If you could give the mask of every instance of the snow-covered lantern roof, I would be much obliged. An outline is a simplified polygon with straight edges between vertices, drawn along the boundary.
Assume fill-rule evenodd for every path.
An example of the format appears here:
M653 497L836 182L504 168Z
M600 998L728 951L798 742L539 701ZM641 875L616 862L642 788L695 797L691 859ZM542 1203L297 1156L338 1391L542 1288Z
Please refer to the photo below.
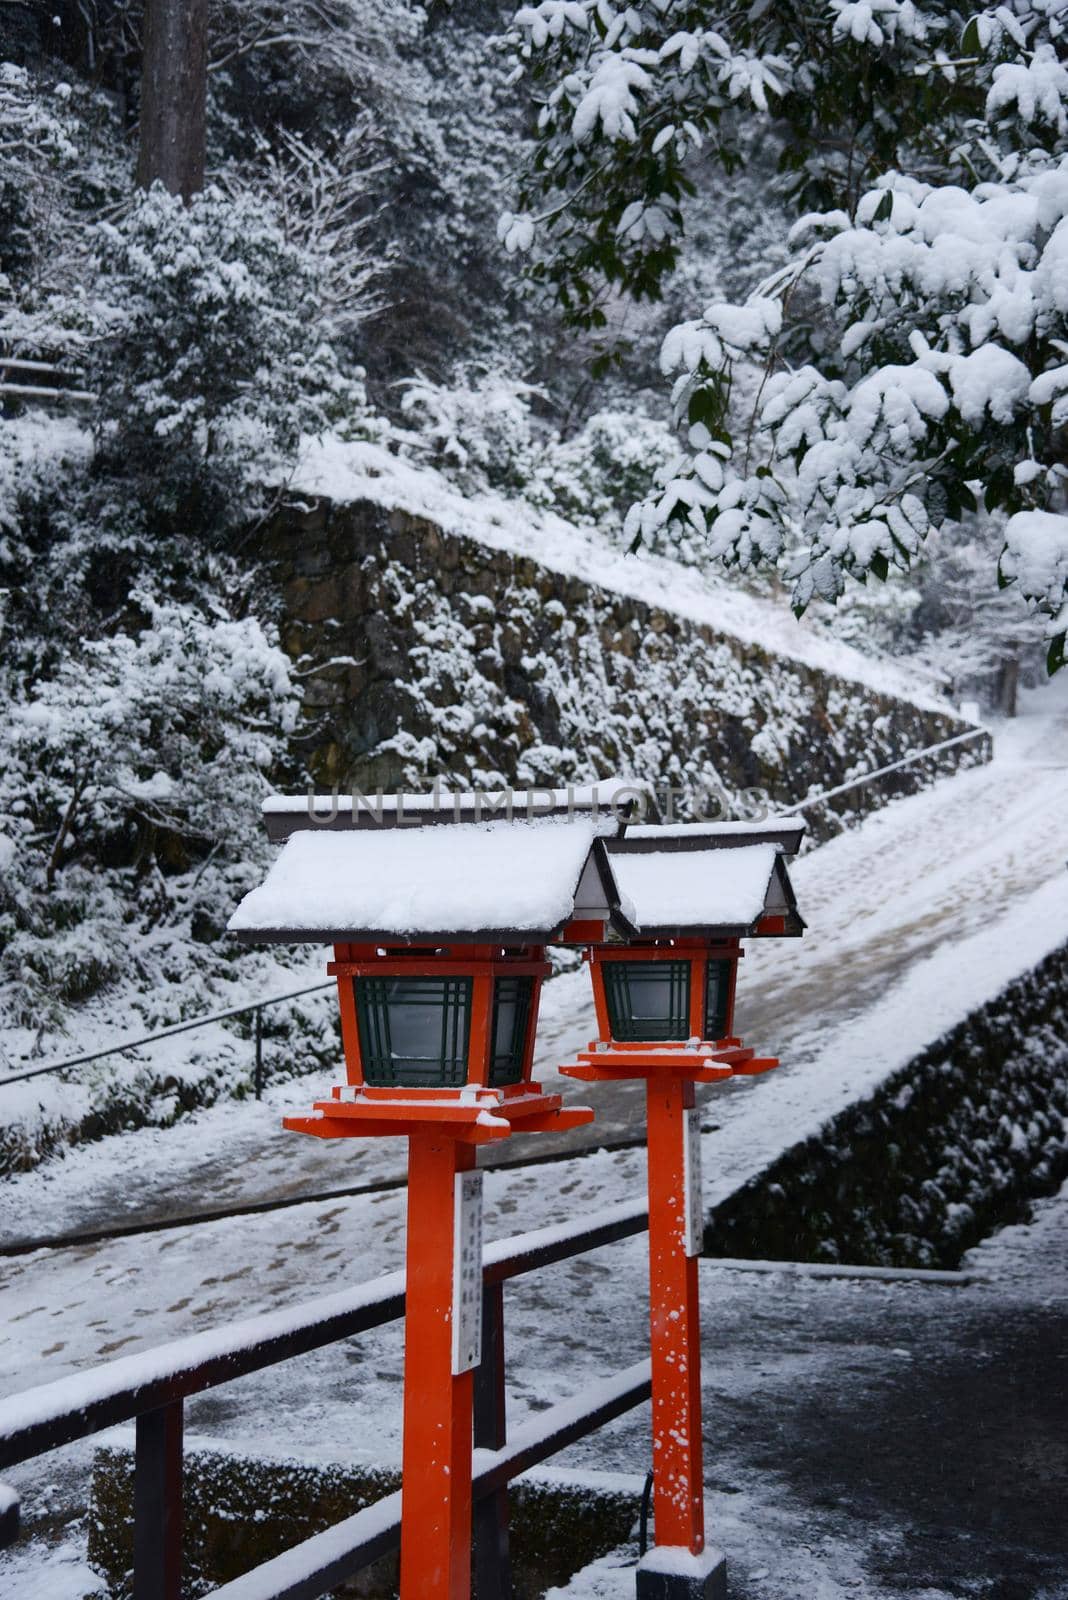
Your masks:
M337 980L348 1083L310 1119L287 1119L287 1125L328 1137L351 1132L408 1131L389 1119L449 1120L475 1142L507 1135L515 1121L526 1129L589 1120L590 1113L562 1105L530 1081L541 982L548 972L544 945L595 925L603 930L616 902L606 856L595 847L620 832L644 797L634 786L615 782L581 790L510 792L500 796L375 797L368 805L273 797L264 804L268 832L283 845L264 882L245 897L230 920L230 930L247 943L322 942L335 946L328 970Z
M797 854L805 824L783 819L760 823L638 825L625 828L618 836L598 841L594 849L605 857L616 907L614 937L590 941L589 951L601 1046L632 1047L696 1040L728 1052L741 1049L733 1033L734 996L743 937L799 936L804 928L787 870L787 858Z

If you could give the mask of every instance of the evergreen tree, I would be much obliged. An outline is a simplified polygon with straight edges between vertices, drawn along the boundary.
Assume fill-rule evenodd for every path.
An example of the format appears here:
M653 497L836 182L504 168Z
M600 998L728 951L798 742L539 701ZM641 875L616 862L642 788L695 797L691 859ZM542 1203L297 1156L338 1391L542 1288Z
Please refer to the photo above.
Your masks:
M685 525L726 563L782 562L799 612L815 598L837 599L847 577L881 577L912 562L927 534L981 505L1006 519L998 577L1046 619L1050 671L1062 664L1068 623L1068 516L1064 516L1064 425L1068 418L1068 305L1062 262L1068 258L1068 48L1059 0L988 7L977 14L901 0L853 0L752 7L740 13L671 0L624 6L605 0L547 0L518 11L511 43L540 103L536 154L523 186L523 209L502 217L499 231L507 249L534 249L533 275L554 285L565 314L582 327L603 323L607 291L655 298L679 257L694 170L712 151L727 167L737 160L739 126L758 117L783 132L779 188L800 215L790 237L791 257L740 305L708 304L669 334L661 354L676 419L690 450L679 470L629 514L636 541L669 524ZM754 398L739 428L731 392L746 370L755 371Z

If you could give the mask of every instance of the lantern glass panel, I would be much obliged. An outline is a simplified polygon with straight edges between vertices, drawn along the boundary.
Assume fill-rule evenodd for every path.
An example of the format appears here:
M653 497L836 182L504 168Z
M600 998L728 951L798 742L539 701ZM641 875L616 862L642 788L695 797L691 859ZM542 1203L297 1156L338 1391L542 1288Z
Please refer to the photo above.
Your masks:
M463 1085L467 1080L472 987L471 978L362 978L355 979L356 1005L364 1079L371 1086L435 1087Z
M688 1038L691 1032L689 1019L690 963L685 960L656 959L644 961L605 961L602 966L606 998L613 1038L620 1041L656 1041Z
M707 963L705 1002L705 1021L704 1038L714 1041L727 1037L729 1019L728 1015L730 995L731 963L729 959L710 959Z
M494 986L492 1041L489 1081L492 1086L500 1087L520 1082L523 1074L527 1029L532 997L533 979L527 976L496 978Z

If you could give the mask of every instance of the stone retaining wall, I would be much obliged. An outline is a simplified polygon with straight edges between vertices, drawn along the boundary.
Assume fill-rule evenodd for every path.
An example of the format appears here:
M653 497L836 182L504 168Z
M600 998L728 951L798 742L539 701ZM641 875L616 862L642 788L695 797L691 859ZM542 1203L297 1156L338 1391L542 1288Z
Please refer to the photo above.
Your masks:
M436 774L470 785L563 784L621 771L693 794L705 786L722 786L744 815L762 794L781 804L818 792L963 730L957 721L616 592L553 571L532 559L445 532L427 520L369 502L320 504L282 515L267 541L279 588L282 636L305 684L304 721L296 743L322 786L423 789ZM978 741L844 797L817 823L816 832L836 831L835 816L871 809L891 793L912 791L940 772L989 758L989 746Z
M955 1268L963 1253L1000 1225L1021 1219L1029 1200L1053 1192L1068 1173L1068 947L1062 947L894 1074L873 1097L844 1111L813 1137L787 1151L772 1167L717 1207L706 1233L706 1250L714 1256Z

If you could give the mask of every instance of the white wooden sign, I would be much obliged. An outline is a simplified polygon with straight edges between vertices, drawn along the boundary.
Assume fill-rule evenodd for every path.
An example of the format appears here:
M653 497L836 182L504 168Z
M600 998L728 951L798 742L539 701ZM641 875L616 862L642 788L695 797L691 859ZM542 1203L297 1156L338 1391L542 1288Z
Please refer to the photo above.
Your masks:
M478 1366L481 1357L482 1319L482 1173L476 1169L455 1175L452 1323L452 1373L457 1375Z
M703 1248L704 1216L701 1156L701 1138L700 1111L696 1108L686 1109L683 1133L683 1166L684 1188L683 1217L683 1248L686 1256L698 1256Z

